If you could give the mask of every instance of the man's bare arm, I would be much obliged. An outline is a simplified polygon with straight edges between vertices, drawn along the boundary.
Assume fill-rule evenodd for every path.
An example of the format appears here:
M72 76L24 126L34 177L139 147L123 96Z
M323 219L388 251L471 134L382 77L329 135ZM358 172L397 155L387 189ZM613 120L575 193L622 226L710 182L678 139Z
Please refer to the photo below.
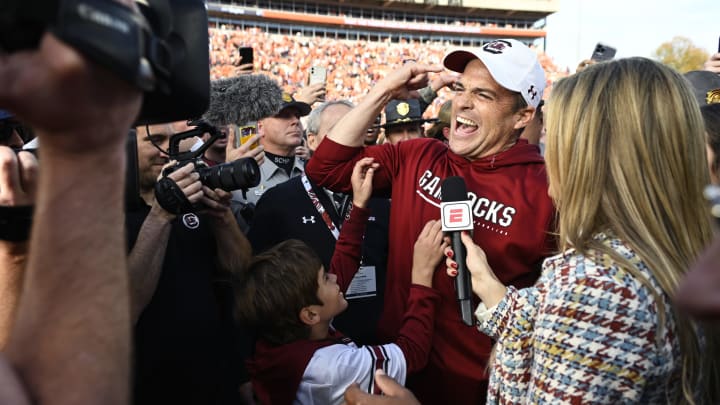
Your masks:
M131 318L134 325L137 321L140 315L152 298L156 289L161 273L171 229L171 221L176 217L160 206L154 199L150 210L141 227L136 241L128 257L128 265L130 289ZM192 164L186 164L185 166L172 172L168 177L175 181L191 203L195 203L202 197L201 184Z
M0 350L4 349L7 343L15 316L16 309L18 304L25 272L25 267L27 259L27 251L28 241L20 242L0 241Z
M136 323L140 315L151 299L157 286L160 276L170 233L173 216L165 212L157 203L153 203L152 207L141 227L134 245L128 257L128 270L131 298L131 314L132 324Z
M246 270L252 255L252 248L248 240L241 230L230 208L230 202L232 194L223 190L219 189L212 190L206 186L203 186L204 196L202 200L204 205L209 208L204 212L210 215L217 246L217 259L219 268L223 271L228 273L237 274Z
M334 141L340 144L353 147L359 147L364 145L364 141L367 130L385 105L392 99L405 99L418 96L416 90L427 86L427 72L439 72L443 68L416 64L408 64L391 73L375 85L356 107L346 114L330 131L327 136Z
M25 122L34 127L41 141L40 160L44 168L40 173L37 200L25 283L14 326L5 352L33 403L73 404L84 403L127 404L129 400L130 326L123 207L123 186L125 179L125 137L140 108L141 94L106 71L91 63L50 34L45 34L38 50L0 56L0 80L11 84L0 89L0 103L16 113Z

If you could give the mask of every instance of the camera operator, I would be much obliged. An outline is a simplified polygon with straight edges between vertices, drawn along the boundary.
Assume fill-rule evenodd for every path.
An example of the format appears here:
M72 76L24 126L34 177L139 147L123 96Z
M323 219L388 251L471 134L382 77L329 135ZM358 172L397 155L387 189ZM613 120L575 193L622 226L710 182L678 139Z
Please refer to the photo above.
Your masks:
M161 207L155 197L155 185L164 167L174 165L160 149L166 150L170 136L190 129L184 122L171 124L137 128L140 193L146 205L127 215L129 244L132 248L129 258L132 310L133 319L137 319L135 331L136 357L134 395L136 404L177 403L195 404L218 403L239 403L239 387L243 369L231 312L232 297L226 282L233 273L244 268L251 255L251 249L229 208L231 193L218 189L212 190L201 183L193 165L189 163L167 174L192 204L202 203L203 209L196 213L173 214Z

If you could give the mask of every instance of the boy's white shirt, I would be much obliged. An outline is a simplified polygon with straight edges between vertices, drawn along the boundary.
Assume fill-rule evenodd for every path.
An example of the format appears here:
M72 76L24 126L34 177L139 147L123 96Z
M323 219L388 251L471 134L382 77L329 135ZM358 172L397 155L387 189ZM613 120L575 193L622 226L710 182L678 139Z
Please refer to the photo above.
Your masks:
M345 390L353 383L357 383L364 392L371 392L375 389L374 374L376 369L382 368L387 375L404 385L407 377L407 367L404 355L400 347L393 343L379 346L364 346L359 348L353 343L346 344L336 344L319 349L314 354L306 368L299 386L294 404L308 405L313 404L342 404Z

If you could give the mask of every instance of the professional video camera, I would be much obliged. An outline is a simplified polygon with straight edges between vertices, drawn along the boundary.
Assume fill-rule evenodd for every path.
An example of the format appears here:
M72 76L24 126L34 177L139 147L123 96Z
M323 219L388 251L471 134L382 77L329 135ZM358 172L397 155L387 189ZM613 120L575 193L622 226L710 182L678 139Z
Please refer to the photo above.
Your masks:
M176 164L163 170L162 177L158 182L155 189L158 202L162 207L170 212L177 213L188 212L201 207L192 207L175 183L166 176L189 163L193 164L202 184L212 189L219 188L226 191L242 190L244 194L249 188L257 186L262 178L257 162L251 158L243 158L230 162L210 167L202 160L203 153L219 138L225 136L215 127L201 120L191 122L195 128L174 135L170 138L168 154L170 160L177 160ZM201 147L194 151L180 152L179 147L181 141L193 137L199 137L208 132L212 136Z
M48 0L44 1L2 0L0 4L0 50L10 52L37 47L44 32L48 30L93 61L116 73L119 77L133 84L145 93L142 109L137 124L144 124L176 121L204 114L209 102L209 61L207 12L204 0L135 0L140 13L112 0Z

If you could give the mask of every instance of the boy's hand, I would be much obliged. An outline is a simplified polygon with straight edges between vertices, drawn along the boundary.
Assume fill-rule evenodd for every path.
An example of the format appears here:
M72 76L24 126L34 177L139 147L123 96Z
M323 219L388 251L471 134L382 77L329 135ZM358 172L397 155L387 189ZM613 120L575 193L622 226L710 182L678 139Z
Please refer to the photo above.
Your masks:
M488 264L486 254L479 246L475 244L468 232L463 231L461 236L462 242L467 251L466 264L471 276L473 292L478 295L488 308L497 304L505 294L506 290L505 286L500 282ZM448 246L445 250L447 270L447 274L452 277L458 276L457 270L458 266L454 259L454 253L451 247Z
M353 190L353 204L360 208L365 208L372 193L372 183L374 172L379 166L379 164L374 162L374 158L367 157L360 160L355 164L351 177L351 182Z
M435 269L440 262L444 252L448 247L448 243L443 237L440 220L432 220L427 222L417 239L414 247L412 275L411 276L412 283L429 287L432 287L432 279Z

